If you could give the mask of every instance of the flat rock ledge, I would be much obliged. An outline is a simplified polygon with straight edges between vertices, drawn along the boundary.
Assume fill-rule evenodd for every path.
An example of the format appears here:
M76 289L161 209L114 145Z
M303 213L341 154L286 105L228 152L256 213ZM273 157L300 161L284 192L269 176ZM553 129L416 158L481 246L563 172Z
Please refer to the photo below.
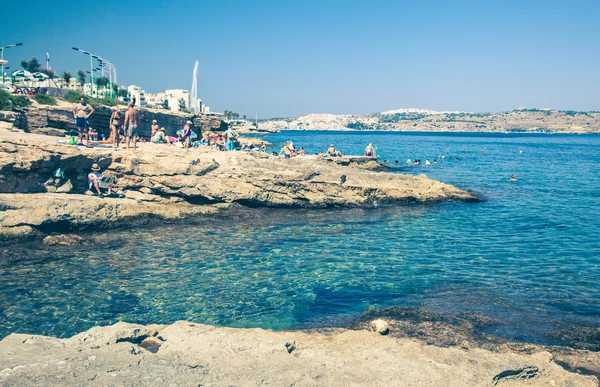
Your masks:
M383 336L376 332L335 329L320 331L273 331L258 329L223 328L180 321L170 325L140 325L121 323L106 327L96 327L68 339L20 334L11 334L0 341L0 384L6 386L39 385L145 385L218 386L227 385L332 386L541 386L597 387L597 377L571 373L555 364L551 354L543 351L529 354L497 353L481 349L439 348L413 340Z
M55 137L20 134L18 138L2 138L0 133L0 239L25 238L54 231L66 232L99 227L113 227L149 219L172 220L217 213L235 204L250 207L322 208L331 207L371 207L389 203L423 203L449 200L478 201L477 195L428 178L424 175L416 176L372 171L360 167L343 165L326 158L315 156L289 159L250 152L220 152L206 148L185 150L170 146L144 143L137 152L104 148L92 149L54 144ZM124 198L99 198L84 194L87 190L87 175L93 163L99 163L105 175L114 175L117 179L117 189L124 193ZM52 175L59 166L64 170L64 177L59 179Z

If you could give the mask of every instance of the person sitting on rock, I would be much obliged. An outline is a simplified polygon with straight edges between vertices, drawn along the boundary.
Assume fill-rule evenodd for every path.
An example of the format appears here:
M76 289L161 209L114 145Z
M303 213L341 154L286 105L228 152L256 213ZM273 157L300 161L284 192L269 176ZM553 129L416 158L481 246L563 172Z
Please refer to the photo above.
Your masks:
M224 137L219 135L214 138L214 144L218 151L225 151L226 149L226 143Z
M341 152L337 151L334 146L332 143L328 149L327 154L334 157L338 157L342 156Z
M285 159L290 158L294 156L296 154L295 153L292 148L292 144L291 141L286 141L285 145L282 148L279 153L280 156L283 152Z
M375 156L375 150L371 143L369 143L365 150L365 156Z
M152 138L152 142L155 143L160 143L167 142L166 138L165 131L164 127L160 127L162 128L158 129L154 136Z
M155 138L154 137L160 129L159 125L158 124L157 120L153 119L155 120L152 120L151 131L151 138Z
M112 188L115 182L115 176L105 176L100 172L100 168L97 164L93 164L91 170L91 171L88 175L89 190L93 192L92 186L96 189L97 195L102 198L103 197L102 190L105 189L107 190L107 195L110 196L112 195Z
M298 153L298 155L303 156L306 154L305 149L302 147L301 147Z
M188 120L184 126L183 131L179 132L178 133L179 138L185 149L189 148L191 139L192 133L191 125L193 124L192 121Z

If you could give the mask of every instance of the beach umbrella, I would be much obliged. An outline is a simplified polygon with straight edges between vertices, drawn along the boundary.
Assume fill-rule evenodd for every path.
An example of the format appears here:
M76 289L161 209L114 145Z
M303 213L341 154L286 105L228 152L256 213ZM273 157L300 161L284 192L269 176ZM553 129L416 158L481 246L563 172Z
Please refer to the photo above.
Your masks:
M41 80L49 79L49 76L47 74L39 72L37 72L32 74L36 79Z
M12 76L15 78L24 78L33 79L35 78L33 74L32 75L29 71L23 70L17 70L12 73Z

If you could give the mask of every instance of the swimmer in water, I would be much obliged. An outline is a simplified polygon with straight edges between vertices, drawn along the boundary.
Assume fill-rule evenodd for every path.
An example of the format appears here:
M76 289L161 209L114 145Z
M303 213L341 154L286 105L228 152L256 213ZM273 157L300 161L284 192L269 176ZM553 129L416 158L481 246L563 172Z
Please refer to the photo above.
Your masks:
M425 164L428 165L430 165L431 164L429 160L427 158Z
M515 174L511 175L510 180L513 181L517 181L517 179L515 175L513 175Z

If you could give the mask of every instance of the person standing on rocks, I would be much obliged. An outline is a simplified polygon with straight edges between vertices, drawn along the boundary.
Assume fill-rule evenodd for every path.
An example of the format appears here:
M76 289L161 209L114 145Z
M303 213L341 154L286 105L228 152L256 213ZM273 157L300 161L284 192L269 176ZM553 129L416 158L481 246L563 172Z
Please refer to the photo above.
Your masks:
M233 151L234 149L235 141L238 136L235 132L234 132L229 127L225 133L225 135L227 140L226 143L226 150L229 151Z
M113 143L114 148L117 149L119 145L120 141L121 116L121 114L119 108L117 107L113 113L111 115L110 120L110 124L111 132Z
M83 142L83 135L85 132L86 138L86 145L89 145L89 137L88 124L87 120L94 112L94 108L86 104L84 97L80 97L80 102L74 108L73 113L76 120L76 124L78 131L78 142L81 143Z
M138 133L138 127L140 123L140 119L138 111L134 107L133 103L128 103L128 108L125 115L124 123L124 127L126 138L126 147L128 151L130 148L130 141L133 140L133 149L136 150L136 145Z

